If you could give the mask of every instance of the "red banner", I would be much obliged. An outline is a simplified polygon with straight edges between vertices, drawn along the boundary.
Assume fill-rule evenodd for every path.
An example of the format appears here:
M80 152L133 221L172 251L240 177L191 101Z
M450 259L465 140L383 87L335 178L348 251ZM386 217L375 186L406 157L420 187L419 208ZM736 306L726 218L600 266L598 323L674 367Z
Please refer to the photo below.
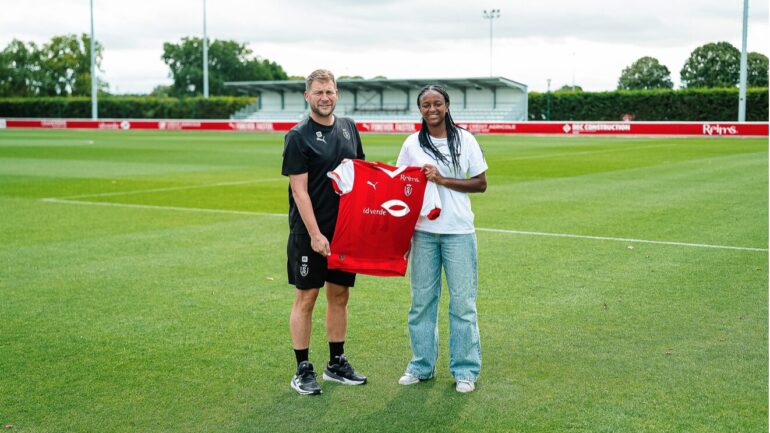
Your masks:
M539 134L562 135L652 135L675 136L747 136L768 137L768 122L562 122L457 122L460 126L475 134ZM90 120L74 119L0 119L0 129L7 128L82 129L123 130L195 130L218 131L267 132L284 132L290 130L297 122L275 121L179 120L143 120L121 119ZM420 127L420 122L372 121L361 121L356 124L360 132L409 134L418 131Z

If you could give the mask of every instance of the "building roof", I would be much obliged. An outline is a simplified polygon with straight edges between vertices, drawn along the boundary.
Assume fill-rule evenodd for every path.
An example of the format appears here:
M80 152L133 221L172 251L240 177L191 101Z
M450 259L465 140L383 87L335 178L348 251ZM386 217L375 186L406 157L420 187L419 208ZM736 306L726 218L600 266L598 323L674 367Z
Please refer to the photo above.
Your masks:
M344 91L377 91L390 89L403 90L415 89L430 84L437 84L447 88L465 89L469 88L482 89L504 88L505 87L516 88L526 93L527 85L502 77L478 77L476 78L430 78L408 79L343 79L337 80L337 88ZM238 88L245 93L251 93L268 91L280 93L287 92L305 92L305 80L284 80L282 81L248 81L226 82L225 86Z

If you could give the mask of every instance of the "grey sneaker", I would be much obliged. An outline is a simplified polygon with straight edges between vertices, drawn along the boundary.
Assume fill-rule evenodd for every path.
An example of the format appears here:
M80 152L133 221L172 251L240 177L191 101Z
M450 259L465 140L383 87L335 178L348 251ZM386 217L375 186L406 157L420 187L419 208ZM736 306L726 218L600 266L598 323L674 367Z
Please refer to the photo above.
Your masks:
M313 365L307 361L303 361L298 366L297 370L290 383L291 387L301 395L320 395L322 391L316 379L316 374L313 369Z

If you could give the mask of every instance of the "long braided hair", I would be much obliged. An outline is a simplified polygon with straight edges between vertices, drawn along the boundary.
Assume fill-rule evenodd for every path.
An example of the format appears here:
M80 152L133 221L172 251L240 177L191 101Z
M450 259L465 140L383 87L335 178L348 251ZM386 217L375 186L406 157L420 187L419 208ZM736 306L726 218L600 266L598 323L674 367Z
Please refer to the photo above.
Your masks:
M427 91L435 91L442 95L447 106L447 109L444 121L447 134L447 140L451 161L441 152L432 141L430 137L429 130L426 120L423 117L421 128L418 135L420 146L427 154L432 155L434 159L447 165L451 165L458 174L460 171L460 164L459 160L460 152L460 127L455 124L450 114L449 108L450 99L446 90L442 87L438 85L426 85L420 91L417 97L417 101L418 109L420 106L420 99Z

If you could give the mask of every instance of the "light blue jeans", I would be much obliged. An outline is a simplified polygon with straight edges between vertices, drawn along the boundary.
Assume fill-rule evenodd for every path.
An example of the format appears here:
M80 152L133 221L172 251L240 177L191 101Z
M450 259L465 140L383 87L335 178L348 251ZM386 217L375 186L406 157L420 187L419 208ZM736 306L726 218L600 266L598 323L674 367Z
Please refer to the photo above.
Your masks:
M450 371L455 380L465 380L476 381L481 369L481 354L476 305L477 285L477 244L475 234L438 234L415 231L410 254L410 273L412 297L411 308L408 315L408 328L413 356L406 369L407 372L421 379L428 379L434 376L438 350L438 307L442 288L441 271L443 266L449 291L449 337Z

